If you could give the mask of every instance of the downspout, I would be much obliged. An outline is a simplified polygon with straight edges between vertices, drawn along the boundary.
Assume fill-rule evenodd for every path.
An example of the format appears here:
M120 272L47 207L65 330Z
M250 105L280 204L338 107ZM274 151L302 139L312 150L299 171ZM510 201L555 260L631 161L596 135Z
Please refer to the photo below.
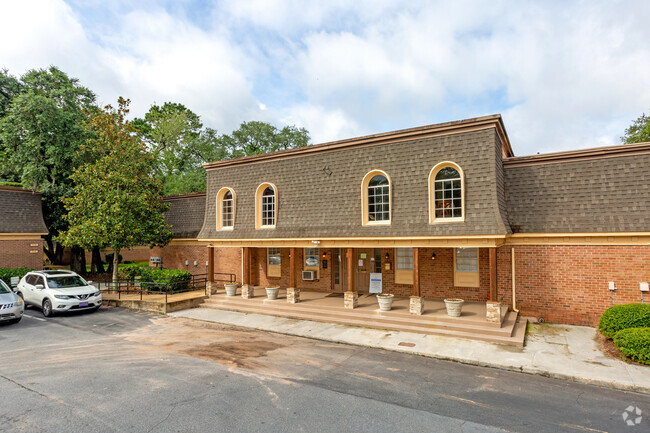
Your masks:
M515 271L515 251L514 246L511 250L512 272L512 307L513 311L518 312L520 311L516 308L516 292Z

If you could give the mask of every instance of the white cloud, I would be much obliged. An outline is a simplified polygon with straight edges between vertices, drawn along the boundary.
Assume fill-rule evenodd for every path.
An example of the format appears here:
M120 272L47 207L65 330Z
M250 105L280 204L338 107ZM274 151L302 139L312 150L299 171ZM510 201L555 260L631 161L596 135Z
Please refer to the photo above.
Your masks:
M98 94L102 103L111 103L120 95L132 98L134 115L142 115L152 103L181 102L202 116L204 123L226 133L248 119L301 125L309 129L315 142L501 112L517 155L617 143L631 121L650 107L650 29L644 19L650 15L650 2L543 3L414 1L407 4L399 0L310 2L294 0L233 0L211 5L192 6L191 2L131 4L126 1L67 4L60 0L40 1L9 2L0 35L5 44L0 45L0 62L14 74L22 74L25 70L55 64Z

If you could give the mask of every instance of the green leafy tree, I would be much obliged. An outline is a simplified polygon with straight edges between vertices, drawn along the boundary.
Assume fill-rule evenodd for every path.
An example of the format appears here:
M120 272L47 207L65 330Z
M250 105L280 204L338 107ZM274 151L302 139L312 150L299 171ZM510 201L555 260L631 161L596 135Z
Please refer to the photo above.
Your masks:
M113 281L117 281L119 251L139 245L164 246L171 240L172 234L162 215L168 206L162 202L162 182L155 177L154 169L156 161L143 142L137 137L131 124L125 119L130 101L119 97L117 110L109 106L91 116L87 124L91 137L80 151L85 157L90 156L91 161L80 166L71 176L74 182L74 196L65 199L66 217L70 227L58 237L64 245L79 245L88 249L94 247L111 247L113 251Z
M640 117L635 120L625 131L625 135L621 139L623 143L633 143L650 142L650 116L646 116L644 112Z
M53 242L53 238L67 226L63 217L65 213L61 198L70 196L72 189L71 173L80 163L77 151L87 138L85 127L86 113L95 109L95 94L79 84L78 80L67 76L64 72L53 66L47 69L29 70L18 81L3 71L0 77L0 110L4 110L0 120L0 174L7 180L20 182L24 187L41 192L42 196L45 221L50 233L46 238L45 252L52 263L60 263L64 250ZM73 248L73 269L85 271L84 253L78 248Z
M286 126L281 129L279 129L269 123L257 121L243 122L238 129L232 132L230 136L225 135L222 139L224 145L230 152L230 157L235 158L235 157L246 156L305 146L309 144L310 137L308 131L304 128L298 128L294 126Z
M133 126L141 137L149 146L152 153L156 160L156 169L162 177L181 172L192 165L193 161L192 149L195 141L199 138L203 126L199 116L181 104L166 102L161 106L153 105L145 115L143 119L139 118L134 119Z

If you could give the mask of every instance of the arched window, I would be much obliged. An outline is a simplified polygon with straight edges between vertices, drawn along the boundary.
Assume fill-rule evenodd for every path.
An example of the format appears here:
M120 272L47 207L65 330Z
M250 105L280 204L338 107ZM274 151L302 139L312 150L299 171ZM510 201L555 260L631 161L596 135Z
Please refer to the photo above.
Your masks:
M462 169L456 164L452 162L443 162L438 164L431 170L429 178L429 193L430 223L445 222L464 221L464 179Z
M234 228L235 216L235 195L232 189L223 187L217 194L216 206L217 212L217 230L231 230Z
M267 183L263 183L258 188L256 194L256 228L274 228L276 224L277 210L277 189L273 184Z
M391 189L390 178L385 172L378 170L374 170L365 175L362 184L362 225L385 224L390 224L391 218Z

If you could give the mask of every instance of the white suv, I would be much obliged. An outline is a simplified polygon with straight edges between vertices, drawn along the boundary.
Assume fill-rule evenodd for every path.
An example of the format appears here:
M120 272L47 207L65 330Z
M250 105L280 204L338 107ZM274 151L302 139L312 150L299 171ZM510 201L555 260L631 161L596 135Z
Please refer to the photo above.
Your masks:
M69 271L34 271L26 274L19 282L16 290L17 294L23 298L26 305L30 305L41 308L44 316L49 317L57 312L88 310L97 310L102 302L101 292L95 287L91 285L76 273Z

